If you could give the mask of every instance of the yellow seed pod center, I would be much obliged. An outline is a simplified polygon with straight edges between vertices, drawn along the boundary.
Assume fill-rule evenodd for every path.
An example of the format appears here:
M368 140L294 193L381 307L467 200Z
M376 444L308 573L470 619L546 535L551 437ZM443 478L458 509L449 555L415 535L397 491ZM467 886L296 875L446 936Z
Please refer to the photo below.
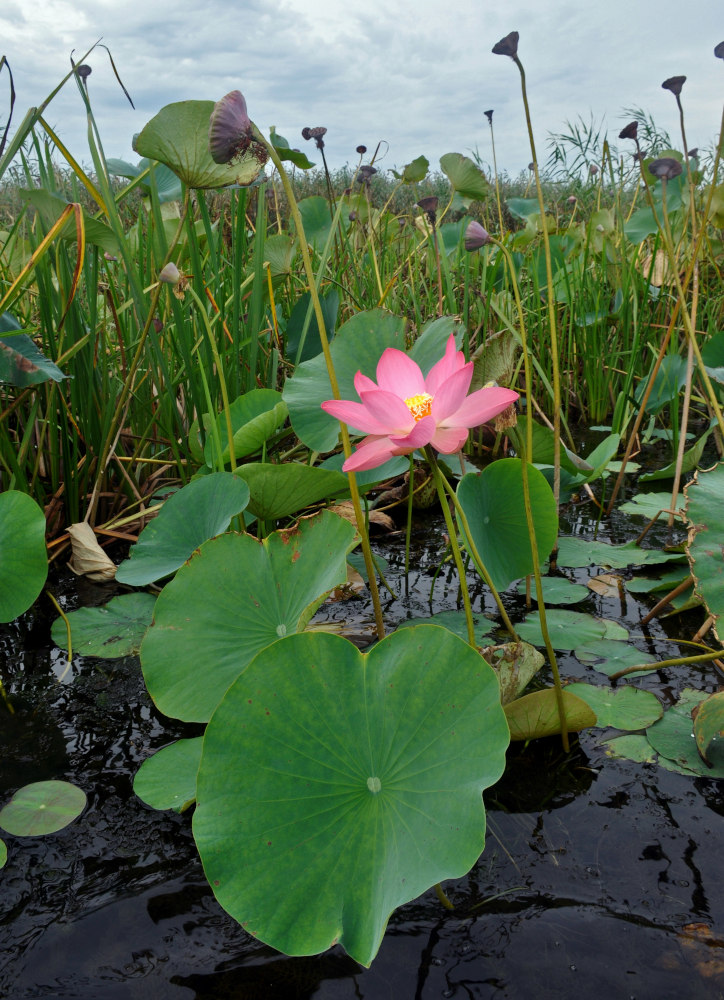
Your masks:
M421 393L407 398L404 401L410 411L416 422L431 414L431 404L433 399L432 395L425 393Z

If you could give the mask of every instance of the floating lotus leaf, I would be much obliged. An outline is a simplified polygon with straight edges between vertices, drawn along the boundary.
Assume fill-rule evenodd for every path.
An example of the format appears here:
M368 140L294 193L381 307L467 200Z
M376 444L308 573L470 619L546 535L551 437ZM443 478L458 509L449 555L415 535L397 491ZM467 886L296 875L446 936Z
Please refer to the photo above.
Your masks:
M481 792L501 776L508 734L494 673L478 653L444 628L421 626L393 633L364 655L343 638L322 633L293 635L263 650L226 692L207 729L197 783L197 804L192 827L205 872L218 901L251 935L290 955L316 954L339 942L355 960L368 967L377 952L391 911L442 880L465 874L484 849L485 815Z
M553 609L546 612L546 618L550 639L555 650L569 650L604 638L625 640L629 634L623 627L612 621L595 617L589 614L565 610ZM539 646L544 644L541 629L539 612L532 612L516 629L520 638Z
M46 522L42 511L32 498L18 491L10 490L0 494L0 622L10 622L23 613L35 602L46 580L48 567L45 539Z
M230 473L214 473L189 483L166 500L158 514L140 533L138 541L130 550L129 558L120 564L116 572L116 581L133 586L143 586L173 574L202 543L228 529L232 518L245 508L249 500L249 490L246 484Z
M640 565L652 565L668 562L681 562L685 559L682 553L666 553L658 549L644 549L636 545L633 541L620 545L613 545L603 542L565 536L559 539L557 563L559 567L572 568L580 568L592 565L605 566L611 568L623 568Z
M663 709L658 699L650 692L627 685L617 688L601 687L583 683L574 683L566 686L565 690L577 696L587 703L595 713L600 727L610 726L624 730L636 730L645 728L660 719L663 713Z
M468 635L465 612L461 610L440 612L429 617L410 619L399 624L398 630L423 624L437 625L446 628L453 633L467 642ZM478 646L484 646L489 644L484 638L496 626L495 622L482 615L473 615L475 640Z
M346 580L346 553L353 543L356 529L345 520L326 511L312 518L302 519L293 530L272 532L263 542L244 534L226 533L203 544L158 596L152 627L148 631L141 647L141 661L148 690L161 712L188 721L206 722L230 684L264 646L303 629L329 590Z
M709 767L700 755L694 734L693 712L708 696L703 692L687 688L682 691L676 704L667 710L659 721L647 729L646 735L653 749L670 762L671 768L677 771L717 779L724 778L724 765ZM661 760L661 765L666 766L665 762Z
M172 809L180 813L190 806L196 799L196 778L201 756L203 736L191 739L181 739L160 750L144 761L135 776L133 786L135 794L151 807L158 810Z
M7 861L7 847L4 841L0 839L0 870L4 867Z
M602 638L592 641L575 648L574 654L582 663L591 664L595 670L610 675L632 666L649 663L655 664L658 659L651 654L640 650L628 642L619 640ZM655 666L650 670L637 671L636 677L653 672Z
M580 584L575 583L563 577L542 577L541 581L544 602L546 606L560 604L575 604L587 599L590 595L588 588ZM535 582L531 577L530 584L530 598L537 603L537 595ZM516 589L519 594L526 595L526 581L522 580Z
M39 836L53 833L62 829L78 817L86 806L86 795L80 788L66 781L50 780L33 783L20 788L0 811L0 828L15 836Z
M71 639L74 652L87 656L94 656L109 659L138 654L144 636L152 620L156 597L145 592L119 595L102 607L84 607L66 615L71 628ZM61 648L68 649L67 628L62 617L54 621L51 631L52 640Z

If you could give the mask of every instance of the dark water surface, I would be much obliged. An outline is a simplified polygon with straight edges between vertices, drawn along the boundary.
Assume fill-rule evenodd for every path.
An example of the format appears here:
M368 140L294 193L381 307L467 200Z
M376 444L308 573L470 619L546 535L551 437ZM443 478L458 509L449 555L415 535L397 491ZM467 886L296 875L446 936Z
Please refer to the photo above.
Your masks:
M51 778L73 780L88 794L88 807L77 822L55 835L39 838L5 836L9 861L0 874L0 997L12 999L53 998L60 1000L307 1000L431 1000L437 998L577 1000L593 989L598 1000L724 999L724 782L680 776L655 766L610 759L601 745L602 730L585 732L566 757L557 738L511 748L506 776L489 792L487 850L467 877L444 884L455 909L444 910L433 891L394 912L373 967L365 971L338 949L313 958L286 958L248 936L217 904L205 880L192 840L190 817L152 811L132 795L132 778L143 759L175 738L200 731L160 717L146 695L137 658L103 661L75 657L64 679L65 653L54 648L48 634L55 612L44 596L32 611L0 633L0 663L17 714L0 713L0 805L24 783ZM690 638L703 619L698 613L641 628L639 622L653 602L605 600L593 595L575 608L622 621L637 646L661 657L678 655L679 647L668 638ZM430 613L427 596L443 547L441 522L431 516L417 522L410 598L388 601L388 622ZM651 690L668 706L687 684L713 692L719 686L714 669L669 668L637 679L637 686ZM64 608L106 603L120 588L76 581L62 574L52 585ZM331 618L359 618L359 632L370 633L370 616L366 599L331 607ZM405 542L398 538L378 545L391 564L390 580L396 592L405 592L399 569ZM455 577L442 573L434 586L434 611L456 606ZM606 677L562 654L562 676L606 685ZM641 528L616 518L607 527L607 541L624 542ZM567 531L589 535L594 522L577 515ZM519 617L524 610L518 597L510 597L509 610ZM565 571L571 578L586 579L585 571ZM473 607L482 608L479 590Z

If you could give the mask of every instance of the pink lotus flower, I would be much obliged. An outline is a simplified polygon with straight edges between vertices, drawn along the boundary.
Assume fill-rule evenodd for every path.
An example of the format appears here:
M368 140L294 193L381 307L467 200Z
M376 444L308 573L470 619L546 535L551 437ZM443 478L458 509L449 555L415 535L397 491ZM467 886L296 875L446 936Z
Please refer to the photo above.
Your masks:
M473 373L473 361L465 363L463 352L457 351L451 334L442 359L435 364L426 378L417 364L404 352L390 347L384 351L377 365L377 383L358 371L353 381L362 403L344 400L330 400L321 404L325 412L368 435L343 465L343 471L361 471L375 468L395 456L408 454L429 444L444 455L459 451L467 438L469 430L495 417L515 401L519 394L512 390L497 387L483 388L467 396Z

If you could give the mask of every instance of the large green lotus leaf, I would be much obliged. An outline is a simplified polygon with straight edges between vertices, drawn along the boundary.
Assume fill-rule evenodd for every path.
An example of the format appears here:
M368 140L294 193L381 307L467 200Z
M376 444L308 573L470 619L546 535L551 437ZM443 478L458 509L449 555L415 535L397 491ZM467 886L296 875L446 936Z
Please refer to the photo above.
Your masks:
M522 461L516 457L496 461L484 468L480 474L468 474L462 478L457 487L457 497L466 516L474 544L496 588L504 589L514 580L534 572L534 565L525 510L522 480ZM529 494L539 558L545 560L555 545L558 532L558 520L555 500L551 489L540 471L528 465Z
M38 213L48 230L56 223L70 203L42 188L21 191L22 196L29 202ZM110 227L90 216L85 209L81 209L86 243L97 246L112 255L119 253L118 240ZM76 219L74 213L62 228L60 238L73 242L77 241Z
M599 728L610 726L623 730L636 730L646 728L662 717L663 709L658 699L650 692L627 685L617 688L602 687L583 683L574 683L566 686L565 690L577 696L587 703L596 714Z
M470 158L458 153L446 153L440 159L440 165L455 191L465 198L476 200L485 200L490 191L490 184L483 172Z
M248 511L262 520L274 520L298 513L304 508L321 500L348 492L349 486L347 478L343 473L297 463L286 463L279 465L264 463L250 463L236 468L235 474L246 482L250 492Z
M7 861L7 847L4 841L0 839L0 870L4 867Z
M425 624L437 625L446 628L453 633L467 642L468 635L465 611L450 611L440 612L427 618L415 618L402 622L397 626L398 630ZM496 626L495 622L482 615L473 614L473 621L475 640L479 647L489 645L484 637Z
M505 705L504 709L512 740L525 740L536 739L558 734L561 730L556 691L552 688L531 692ZM568 732L576 732L596 725L596 715L584 701L564 689L563 694L564 710Z
M301 520L292 530L272 532L263 542L244 534L227 533L205 542L158 596L152 627L148 631L141 647L141 663L149 692L162 713L188 721L206 722L230 684L262 648L280 638L302 630L327 593L346 579L346 554L355 537L355 527L337 515L324 511L314 517Z
M101 657L109 659L138 654L144 636L152 621L156 599L154 595L143 593L133 593L117 596L102 607L84 607L65 615L71 628L72 651L83 655ZM52 639L60 648L68 649L67 627L62 617L53 622L51 633Z
M705 699L700 705L699 710L694 721L694 733L699 752L705 762L712 764L719 764L723 763L722 748L724 744L724 692L719 692Z
M359 398L354 387L354 377L358 370L372 378L376 378L376 366L383 351L388 347L405 349L404 320L378 309L357 313L340 328L330 346L331 353L342 399L355 400ZM318 452L327 452L333 450L339 438L339 422L321 409L321 403L333 397L324 357L320 355L298 366L293 378L287 380L283 392L283 397L288 406L293 429L304 444Z
M51 834L62 829L78 817L86 806L86 795L80 788L66 781L50 780L29 784L17 790L9 802L0 811L0 828L15 836L37 836Z
M253 144L250 151L226 164L216 164L209 153L209 130L210 118L215 105L213 101L190 100L166 105L143 129L134 139L134 149L141 155L165 164L189 187L199 189L211 189L224 187L233 184L250 185L262 171L264 159L255 154Z
M683 562L684 556L680 553L666 553L657 549L641 549L633 540L620 546L571 536L566 536L559 539L557 561L558 567L579 568L595 565L613 568L622 568L639 565L652 565L672 561Z
M707 693L691 689L685 689L681 692L678 702L666 711L661 719L646 730L646 735L651 745L661 756L673 762L682 773L693 773L700 776L718 779L724 778L724 763L709 767L700 756L694 734L694 725L691 712L707 698Z
M260 450L265 442L287 418L287 408L279 392L271 389L257 388L239 397L230 404L229 413L232 428L235 458L237 460ZM222 461L225 465L230 459L226 413L222 412L216 419L222 451ZM204 452L204 458L208 466L214 468L216 464L215 434L207 434Z
M143 586L173 574L203 542L227 530L233 517L245 509L249 500L249 490L247 484L230 473L212 473L188 484L166 500L158 514L141 532L137 543L131 547L129 557L118 566L116 581L133 586Z
M495 670L499 681L501 702L504 706L519 697L530 681L542 667L545 661L543 655L530 644L523 642L511 642L502 645L490 646L482 650L482 655Z
M611 675L629 667L647 663L656 664L658 659L650 653L644 652L627 642L613 639L597 639L574 648L575 656L583 663L592 665L596 671ZM637 671L637 676L641 676L658 668L654 667L650 670Z
M339 942L355 960L368 967L376 954L391 912L441 880L462 876L476 862L485 844L485 812L481 793L502 775L508 733L494 673L478 653L444 628L421 626L392 633L365 655L345 639L322 633L291 636L262 651L226 693L207 729L199 772L193 830L205 872L219 902L249 933L289 955L316 954Z
M591 596L590 590L581 584L577 584L563 577L541 577L543 599L546 606L558 604L566 605L579 603ZM530 598L537 603L537 593L534 580L530 579ZM526 592L526 581L522 580L516 589L518 593L524 596Z
M724 464L720 463L710 471L698 474L695 480L686 487L688 502L686 515L691 527L687 549L691 569L696 581L696 591L703 599L710 613L717 621L724 610L724 515L723 511L724 493Z
M160 810L172 809L177 812L184 812L196 799L196 779L202 750L203 736L190 739L181 739L163 748L144 761L134 777L133 788L136 795L145 803L155 809Z
M628 632L621 626L610 620L596 618L589 614L565 610L552 609L546 612L546 618L550 639L554 649L566 651L606 638L624 640L628 637ZM539 612L533 612L527 616L525 620L516 627L519 637L532 644L540 646L544 644L541 628Z
M9 490L0 494L0 622L10 622L31 607L41 591L47 576L47 554L45 540L46 521L42 511L32 498L18 491Z

